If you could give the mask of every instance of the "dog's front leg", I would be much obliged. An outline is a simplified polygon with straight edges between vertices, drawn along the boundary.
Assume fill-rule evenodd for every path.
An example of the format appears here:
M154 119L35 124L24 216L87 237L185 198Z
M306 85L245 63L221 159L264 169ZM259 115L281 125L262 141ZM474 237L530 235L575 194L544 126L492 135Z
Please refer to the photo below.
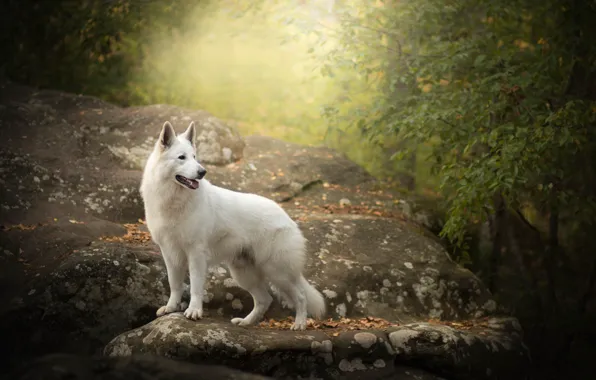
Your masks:
M160 247L166 265L168 281L170 289L170 295L167 304L159 308L156 314L159 317L163 315L178 311L180 307L183 290L184 279L187 265L186 258L183 254L173 249Z
M188 307L184 313L185 316L190 319L195 320L201 319L203 315L203 297L207 271L206 252L204 249L196 249L189 253L188 257L190 284L190 302Z

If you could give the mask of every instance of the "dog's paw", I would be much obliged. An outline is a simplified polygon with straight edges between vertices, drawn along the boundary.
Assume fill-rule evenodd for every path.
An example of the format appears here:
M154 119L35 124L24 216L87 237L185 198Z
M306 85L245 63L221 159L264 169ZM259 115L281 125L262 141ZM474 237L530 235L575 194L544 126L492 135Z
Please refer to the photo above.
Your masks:
M296 331L301 331L306 330L306 326L307 324L306 320L303 321L297 320L292 324L291 329L291 330Z
M158 317L178 311L178 307L174 307L166 305L161 307L157 310L156 315Z
M184 313L185 317L192 320L198 320L202 318L203 316L203 311L202 309L192 308L190 307L186 309Z
M253 323L245 318L233 318L231 321L232 324L240 326L248 326L253 325Z

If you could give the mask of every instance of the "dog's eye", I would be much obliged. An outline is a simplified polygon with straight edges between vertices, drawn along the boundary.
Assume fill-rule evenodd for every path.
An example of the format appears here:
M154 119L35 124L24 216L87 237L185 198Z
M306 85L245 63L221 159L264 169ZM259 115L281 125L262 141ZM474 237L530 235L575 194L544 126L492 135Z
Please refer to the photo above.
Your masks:
M178 159L183 160L185 160L186 156L184 155L180 155L179 157L178 155Z

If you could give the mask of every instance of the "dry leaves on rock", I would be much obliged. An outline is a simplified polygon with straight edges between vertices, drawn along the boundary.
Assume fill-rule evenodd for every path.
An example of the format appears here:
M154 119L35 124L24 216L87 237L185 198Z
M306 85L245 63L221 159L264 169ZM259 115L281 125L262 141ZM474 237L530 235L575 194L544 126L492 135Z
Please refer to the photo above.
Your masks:
M381 318L368 316L363 318L342 318L335 320L331 318L321 321L317 321L309 318L307 321L307 330L317 330L328 331L330 335L336 337L342 332L360 330L383 330L392 327L399 326L399 324L391 322ZM432 319L428 320L427 323L448 326L458 330L469 330L481 328L488 328L488 318L482 318L484 319L456 321L447 321ZM294 322L294 317L288 317L285 319L279 320L271 319L263 321L257 326L261 328L288 330ZM481 330L480 334L485 335Z
M309 318L307 321L307 330L333 330L332 336L338 336L340 332L344 331L363 330L378 330L387 328L393 326L398 326L398 323L393 323L381 318L373 317L367 317L355 319L351 318L340 318L338 321L331 318L321 321L314 320ZM288 318L281 320L270 319L259 324L259 327L285 330L290 328L294 321L294 317L288 317Z
M0 230L5 231L15 230L28 231L36 229L38 227L44 226L46 224L39 223L38 224L32 225L16 224L18 225L4 226L5 225L0 226Z
M151 241L151 237L149 232L141 230L141 226L146 223L142 220L140 218L138 223L122 224L127 229L127 233L125 235L121 236L101 237L100 240L110 242L122 242L138 244L143 244L147 243Z
M483 327L488 328L488 318L483 318L481 319L471 320L451 321L447 321L432 319L428 320L428 323L433 324L438 324L451 327L458 330L469 330L475 328Z

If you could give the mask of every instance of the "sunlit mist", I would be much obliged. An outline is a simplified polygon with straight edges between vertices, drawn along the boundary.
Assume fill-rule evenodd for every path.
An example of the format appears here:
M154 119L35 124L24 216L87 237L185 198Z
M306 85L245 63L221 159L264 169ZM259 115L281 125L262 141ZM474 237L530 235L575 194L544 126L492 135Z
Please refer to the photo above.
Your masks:
M156 31L151 43L144 53L143 65L132 77L130 82L139 87L139 95L148 103L168 103L206 110L223 119L233 122L243 134L262 133L302 143L320 143L326 134L326 122L321 116L321 107L342 95L342 87L336 77L330 78L321 75L321 58L337 44L333 31L338 29L333 14L333 0L314 2L297 2L293 5L266 5L258 9L247 9L225 2L207 7L201 6L188 15L194 28L181 33ZM325 35L325 44L315 44L311 33L314 29ZM337 72L344 80L349 79L358 87L359 80L355 74Z

